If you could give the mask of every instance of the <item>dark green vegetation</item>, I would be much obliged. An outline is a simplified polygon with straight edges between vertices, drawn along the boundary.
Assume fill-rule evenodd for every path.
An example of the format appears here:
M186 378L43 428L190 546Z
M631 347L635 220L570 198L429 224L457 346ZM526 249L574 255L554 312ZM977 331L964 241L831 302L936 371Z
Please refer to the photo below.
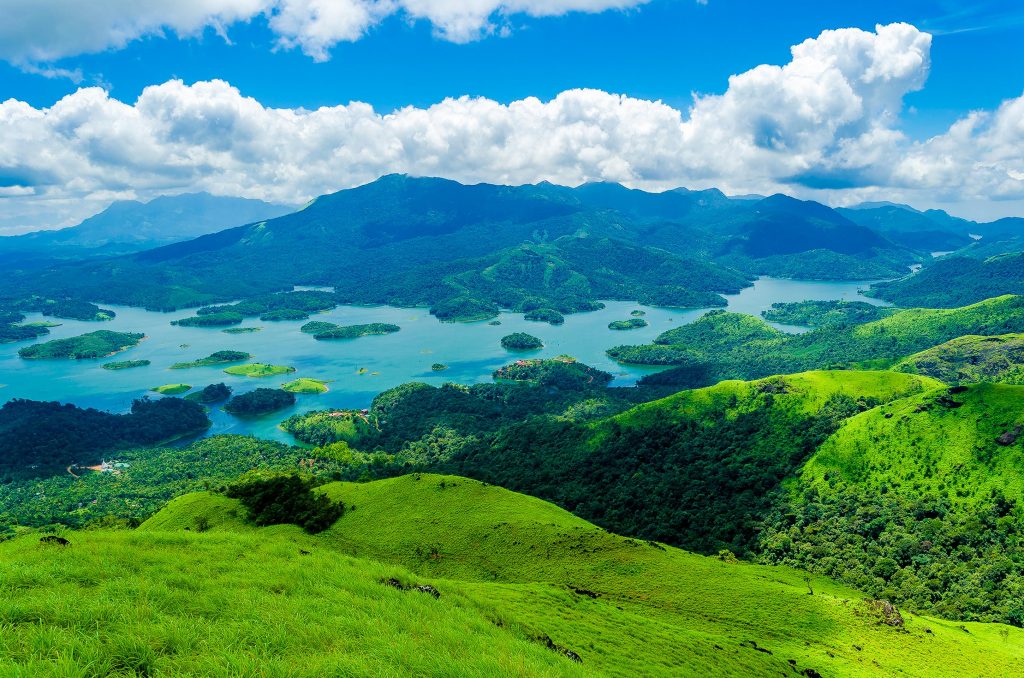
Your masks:
M507 350L534 350L543 348L543 343L539 338L529 334L521 332L518 332L501 337L501 346Z
M449 369L449 365L442 363L432 363L431 370L436 372L443 371Z
M636 317L626 320L614 321L608 324L608 328L614 330L627 330L640 328L648 326L648 322L642 318Z
M762 316L769 321L784 324L811 327L857 324L879 320L895 313L897 309L882 307L859 301L852 302L844 301L805 301L788 303L774 303L769 310L762 312Z
M241 334L252 333L260 331L263 328L257 327L238 327L234 328L229 328L221 330L222 332L230 334Z
M182 319L171 321L172 325L187 327L221 327L240 324L244 320L244 316L235 312L227 311L225 312L213 313L184 318Z
M96 304L72 299L44 299L34 298L23 302L18 305L19 310L40 312L45 316L86 321L107 321L117 316L113 310L99 308Z
M367 336L388 334L400 331L400 326L384 323L374 323L343 326L324 322L314 321L303 326L303 331L313 334L314 338L318 340L351 339Z
M534 359L520 360L496 370L493 374L494 379L507 381L524 382L540 386L572 390L605 386L613 380L612 375L579 362L569 356L561 356L551 360Z
M998 255L987 259L978 259L970 257L943 257L915 274L899 280L873 285L870 292L873 296L891 301L901 306L915 306L948 308L977 302L990 297L1007 294L1024 294L1024 252Z
M290 524L296 525L313 534L322 532L331 526L343 515L345 508L343 503L332 501L326 494L313 492L317 485L311 478L301 476L295 473L285 474L254 473L243 477L226 488L226 496L238 500L247 510L247 520L259 526Z
M212 366L247 360L254 356L246 352L229 350L222 350L215 352L204 358L189 362L181 362L172 364L170 369L184 369L207 366Z
M913 309L901 311L880 320L856 325L825 326L800 335L789 335L776 330L761 320L747 315L713 311L693 323L660 334L653 345L616 347L607 351L611 357L624 362L659 365L674 365L678 368L651 377L654 383L691 387L710 385L724 379L749 379L806 370L863 364L887 367L899 359L963 335L993 335L1024 331L1024 297L1005 296L958 309Z
M5 477L33 477L63 473L69 464L88 465L98 463L104 453L129 447L150 445L204 431L210 424L201 406L174 398L163 398L153 401L144 398L133 403L129 414L118 415L54 402L41 402L17 399L9 401L0 408L0 473Z
M0 616L7 624L0 646L0 671L38 675L67 675L85 666L97 674L200 675L375 675L394 674L482 676L737 675L871 676L1017 675L1022 665L1021 631L971 623L962 626L903 613L899 619L855 590L792 570L732 563L609 534L549 504L474 481L449 476L415 475L367 484L332 483L317 489L350 509L328 529L314 536L290 525L253 528L240 501L203 492L179 498L135 531L94 530L67 534L70 547L47 546L34 533L0 544L0 559L20 564L4 571ZM75 605L53 605L55 596Z
M764 561L796 565L852 584L874 596L885 597L924 612L963 619L993 621L1024 625L1024 492L1019 471L1024 454L1024 387L985 384L935 391L885 405L851 419L817 451L799 475L786 485L786 492L761 538Z
M49 329L43 326L31 325L20 325L15 322L7 323L0 322L0 344L32 340L49 333Z
M547 308L538 308L527 311L524 315L524 318L529 321L546 322L552 325L560 325L564 323L564 316L559 312L553 309Z
M292 321L308 319L310 313L296 309L281 309L267 312L260 316L260 321Z
M141 333L126 333L100 330L75 337L50 341L26 347L19 350L18 355L25 359L88 359L106 357L135 346L145 337Z
M185 396L185 399L203 404L209 404L227 400L232 395L232 389L224 383L217 383L208 385L199 391L191 393Z
M129 361L116 361L103 364L101 368L114 371L149 366L152 362L148 360L131 360Z
M93 472L83 468L73 468L78 477L68 474L63 466L53 469L53 475L42 477L15 476L0 484L0 535L6 525L40 526L60 524L72 527L124 523L136 525L152 515L171 499L186 493L225 485L238 479L240 475L257 468L267 472L306 469L328 478L342 467L331 459L317 458L311 465L312 451L274 442L239 436L214 436L183 447L131 448L105 452L106 458L121 462L116 472ZM177 399L162 399L161 404Z
M295 405L296 400L293 394L284 390L267 388L258 388L253 391L233 397L224 405L224 410L237 416L259 416Z
M999 336L964 336L913 355L897 363L892 369L899 371L930 376L949 384L990 383L1024 384L1024 334L1010 334Z

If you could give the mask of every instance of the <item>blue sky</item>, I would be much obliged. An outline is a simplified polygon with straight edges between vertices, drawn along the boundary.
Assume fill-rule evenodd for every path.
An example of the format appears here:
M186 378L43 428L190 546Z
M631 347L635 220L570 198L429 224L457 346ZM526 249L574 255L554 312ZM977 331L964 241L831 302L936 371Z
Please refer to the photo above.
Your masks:
M398 0L419 10L380 13L355 30L339 18L327 39L306 24L282 28L283 5L308 8L326 0L200 0L148 3L158 8L147 14L128 0L109 0L103 12L73 0L2 0L23 20L0 26L0 101L20 104L17 136L40 133L37 144L84 166L73 182L56 165L27 167L25 160L5 162L0 138L0 231L63 225L108 200L198 189L291 201L364 181L389 170L453 175L456 179L507 182L547 179L569 183L597 179L618 180L646 188L717 185L736 191L785 191L839 205L862 199L901 199L984 218L1024 212L1024 162L996 150L1016 140L998 130L1011 129L1017 112L999 106L1024 95L1024 10L1019 2L902 1L826 2L756 2L733 0L557 0L570 8L590 8L549 17L542 0L475 0L498 11L457 25L458 0ZM738 167L703 167L700 158L648 163L641 143L626 154L627 137L596 161L586 141L557 155L567 166L546 168L537 157L467 169L468 159L451 151L475 141L454 138L449 118L444 118L443 149L426 159L408 150L438 127L433 119L411 139L396 133L379 148L353 150L354 140L335 131L352 121L348 102L366 102L380 115L406 106L425 111L447 98L468 95L506 106L533 96L545 102L578 87L668 105L684 120L693 115L694 95L724 95L720 105L742 118L705 135L753 134L755 151ZM358 156L364 167L330 176L296 177L310 158L280 158L281 151L232 148L231 164L206 140L211 132L193 118L172 137L155 122L124 134L153 143L154 166L140 169L118 155L116 138L99 139L86 118L118 117L117 132L154 107L136 103L145 88L177 81L185 86L151 97L180 115L186 98L191 110L215 100L236 111L247 96L266 109L344 108L347 122L315 131L337 145L339 163ZM771 89L794 79L755 81L730 99L730 76L753 73L762 64L785 66L793 60L790 48L832 29L856 28L873 37L876 26L904 22L931 36L930 44L905 34L894 51L878 36L870 48L830 40L825 59L879 59L898 70L901 58L918 58L918 66L900 71L897 90L857 85L862 74L844 69L841 84L852 83L855 100L822 101L822 92L807 92L813 111L802 110L799 87L784 101L772 101ZM591 107L613 107L618 112L592 115L577 102L558 108L560 122L546 136L572 128L565 109L578 111L600 136L611 123L626 137L629 124L671 126L663 109L645 111L637 122L632 104L605 99ZM551 110L529 120L506 109L497 127L473 134L500 135L504 153L511 147L509 126L549 121ZM990 151L957 161L982 171L970 180L956 179L948 157L953 142ZM886 172L880 150L889 145L916 157L896 172ZM954 136L950 126L973 111L984 111L967 142ZM288 186L240 179L242 157L250 157L248 175L289 176ZM374 165L365 158L398 145L409 151ZM201 156L192 167L159 173L155 163L184 163ZM328 0L376 11L381 0ZM233 94L192 85L225 80ZM107 92L102 103L82 89L97 85ZM768 146L755 140L763 128L777 133ZM256 122L239 119L217 122L234 130ZM716 151L680 145L678 156ZM118 180L83 179L84 174L115 175L125 173ZM31 121L36 114L51 123L41 133ZM857 111L878 96L884 103L863 114ZM765 149L786 160L768 168ZM179 8L205 5L213 18ZM878 157L870 164L849 159L854 150L861 157ZM68 96L60 116L49 108ZM305 126L282 132L309 137ZM50 26L58 10L66 25ZM183 134L189 135L189 151L180 147ZM136 107L130 115L117 102ZM271 15L250 10L263 5ZM75 134L65 133L73 118Z
M83 72L84 84L101 83L118 99L133 100L145 86L179 77L187 82L222 78L271 107L311 107L363 100L384 111L407 105L424 106L461 94L479 95L506 102L529 96L549 98L569 88L591 87L686 107L693 92L721 92L729 76L763 63L785 63L790 46L830 28L855 27L871 30L877 23L907 22L933 33L932 66L927 87L906 97L917 114L908 116L908 124L921 134L939 131L967 109L995 107L1002 100L1020 95L1024 86L1024 7L1018 2L863 1L859 2L752 2L748 0L712 0L704 5L691 0L654 0L650 4L629 10L546 18L514 17L512 34L459 45L435 38L427 21L410 22L401 16L390 17L361 40L335 45L329 62L317 63L297 50L274 50L275 37L263 17L228 27L229 44L209 28L199 38L147 37L130 43L127 48L57 60L54 65ZM78 88L71 80L29 74L8 63L0 65L0 94L45 107Z

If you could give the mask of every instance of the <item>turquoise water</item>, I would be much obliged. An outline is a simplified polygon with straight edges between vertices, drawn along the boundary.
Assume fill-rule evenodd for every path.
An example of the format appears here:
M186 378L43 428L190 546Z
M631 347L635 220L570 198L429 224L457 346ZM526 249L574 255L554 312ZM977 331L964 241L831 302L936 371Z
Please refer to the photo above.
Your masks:
M111 358L77 361L22 361L16 351L32 342L0 345L0 401L18 398L60 401L117 412L128 410L132 400L145 395L150 388L170 383L188 383L197 389L214 382L228 383L238 394L259 387L276 387L299 376L330 380L328 394L298 395L296 407L257 419L239 419L211 407L212 433L240 433L292 442L276 425L292 413L328 408L364 408L382 391L413 380L438 385L448 381L466 384L489 382L494 369L520 357L552 357L564 353L615 375L615 386L628 386L657 368L618 365L604 354L613 345L648 343L662 332L701 317L708 309L667 309L611 300L602 311L569 315L562 326L525 321L521 314L502 313L497 327L488 323L440 323L424 309L344 306L312 318L341 324L392 323L403 328L396 334L321 342L298 330L305 321L275 322L248 320L242 325L263 327L259 332L231 335L214 328L171 327L172 320L193 315L193 310L166 314L110 305L118 313L114 321L99 323L65 320L39 341L68 337L99 329L145 333L147 338L140 344ZM854 299L867 282L828 283L761 278L754 286L729 297L729 310L758 314L774 302L813 299ZM235 377L223 373L223 366L169 371L170 364L201 358L224 348L254 354L254 361L293 366L295 374L264 378ZM539 336L546 345L539 351L511 352L500 347L500 337L519 330ZM648 327L626 331L608 330L608 322L629 318L633 309L644 309ZM150 359L150 366L110 372L100 367L105 361ZM431 371L432 363L448 364L448 371ZM43 320L35 314L28 321Z

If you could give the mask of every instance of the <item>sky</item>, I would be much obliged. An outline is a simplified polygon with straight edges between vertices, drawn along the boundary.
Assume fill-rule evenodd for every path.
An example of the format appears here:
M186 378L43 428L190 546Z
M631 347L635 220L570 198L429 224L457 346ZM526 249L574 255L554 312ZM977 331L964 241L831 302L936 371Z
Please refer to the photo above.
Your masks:
M887 199L984 220L1024 213L1024 5L1018 2L904 1L842 3L762 0L269 0L0 0L0 171L0 235L72 225L114 201L200 190L294 204L394 172L498 183L615 181L650 190L718 187L730 193L784 193L837 205Z

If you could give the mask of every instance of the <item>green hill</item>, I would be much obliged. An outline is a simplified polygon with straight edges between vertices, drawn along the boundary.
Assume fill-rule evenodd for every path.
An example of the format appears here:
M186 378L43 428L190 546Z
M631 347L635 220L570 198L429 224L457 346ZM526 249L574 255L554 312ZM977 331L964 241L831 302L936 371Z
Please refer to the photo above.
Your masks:
M988 382L1014 384L1024 384L1024 334L1009 334L998 336L964 336L908 357L895 365L892 369L903 372L927 375L950 384Z
M20 563L0 575L8 593L0 602L0 617L7 626L0 642L0 671L63 676L87 665L93 673L317 675L745 675L1012 675L1024 668L1021 630L993 625L958 624L902 613L903 626L893 626L858 592L794 570L721 561L610 534L546 503L475 481L450 476L414 475L361 485L337 483L324 488L350 508L334 527L314 537L288 525L255 529L239 522L240 506L221 496L203 494L181 497L136 531L69 533L70 547L42 546L34 534L0 544L0 557ZM432 586L439 597L415 590L413 586Z
M1024 294L1024 253L1018 252L997 255L985 260L967 256L949 257L940 259L913 275L897 280L873 285L870 292L873 296L891 301L901 306L923 306L947 308L971 303L999 295L1012 294Z
M803 567L845 580L876 596L907 602L917 609L960 618L1024 623L1024 565L1024 483L1019 472L1024 462L1024 386L981 384L929 392L885 405L850 419L811 456L798 478L786 484L787 495L760 538L765 560Z
M664 333L651 345L620 346L607 350L610 356L622 362L644 364L676 365L682 368L652 378L656 382L665 383L674 377L680 387L700 387L725 379L751 379L776 374L845 366L887 367L902 358L964 335L994 335L1024 331L1024 297L1005 295L960 308L948 309L910 309L897 312L875 321L852 325L827 325L803 334L792 335L779 332L761 319L736 313L712 312L695 322Z

